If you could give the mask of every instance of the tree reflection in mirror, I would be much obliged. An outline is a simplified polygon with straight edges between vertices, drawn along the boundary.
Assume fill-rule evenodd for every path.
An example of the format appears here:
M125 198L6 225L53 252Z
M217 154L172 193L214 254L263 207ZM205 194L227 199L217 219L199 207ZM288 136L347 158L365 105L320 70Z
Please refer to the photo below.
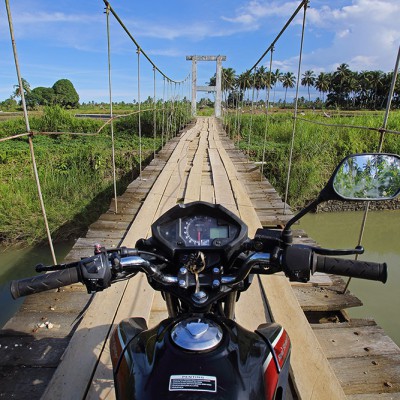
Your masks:
M400 191L400 157L396 155L384 154L360 154L350 156L344 160L337 170L333 182L333 187L336 193L344 199L351 200L387 200L396 197Z

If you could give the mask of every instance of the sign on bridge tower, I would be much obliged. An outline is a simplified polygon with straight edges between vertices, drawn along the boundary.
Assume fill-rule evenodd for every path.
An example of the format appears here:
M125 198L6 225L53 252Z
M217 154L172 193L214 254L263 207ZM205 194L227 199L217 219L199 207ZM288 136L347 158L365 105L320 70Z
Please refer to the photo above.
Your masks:
M222 71L222 61L226 61L226 56L192 56L186 56L186 60L192 60L192 96L191 107L192 115L195 116L196 115L197 91L214 92L216 93L215 104L214 108L216 117L221 117L221 107L222 93L221 89ZM197 86L197 61L216 61L216 86Z

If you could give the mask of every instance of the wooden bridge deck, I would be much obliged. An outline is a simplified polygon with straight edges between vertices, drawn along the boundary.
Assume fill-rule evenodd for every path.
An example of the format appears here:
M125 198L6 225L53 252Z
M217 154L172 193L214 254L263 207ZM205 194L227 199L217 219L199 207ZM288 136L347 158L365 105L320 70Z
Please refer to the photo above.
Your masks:
M10 320L0 333L0 397L20 399L114 399L111 365L108 350L108 336L113 326L125 317L144 316L152 327L167 315L159 295L150 288L144 276L140 275L128 282L122 282L95 296L89 296L81 285L75 285L60 292L46 292L27 298L18 314ZM250 291L243 294L237 308L238 322L252 330L266 320L267 301L275 320L281 323L288 331L293 343L292 366L294 382L302 399L351 399L400 398L400 350L372 320L348 320L344 309L360 305L360 301L349 293L342 296L343 280L318 275L312 284L290 285L282 275L255 279ZM198 118L195 125L188 128L177 138L171 140L143 172L142 179L135 180L118 200L118 214L114 213L114 205L91 226L85 238L80 238L66 259L74 259L92 254L94 242L109 247L121 245L133 247L137 239L148 236L151 222L178 202L200 200L220 203L239 215L248 225L251 236L259 226L281 226L291 217L290 210L283 214L284 204L269 182L261 178L258 168L233 146L215 118ZM297 232L297 241L310 242L304 232ZM51 322L52 329L46 328L46 322Z

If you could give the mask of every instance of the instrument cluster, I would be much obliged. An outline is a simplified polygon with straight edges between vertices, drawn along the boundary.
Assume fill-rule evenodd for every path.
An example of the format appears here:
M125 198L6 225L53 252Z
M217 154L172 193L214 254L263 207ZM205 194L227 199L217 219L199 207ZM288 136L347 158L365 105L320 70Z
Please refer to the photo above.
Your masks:
M239 231L239 227L223 219L207 215L185 216L159 225L159 235L173 246L177 246L181 248L197 248L222 247L234 240L238 235Z

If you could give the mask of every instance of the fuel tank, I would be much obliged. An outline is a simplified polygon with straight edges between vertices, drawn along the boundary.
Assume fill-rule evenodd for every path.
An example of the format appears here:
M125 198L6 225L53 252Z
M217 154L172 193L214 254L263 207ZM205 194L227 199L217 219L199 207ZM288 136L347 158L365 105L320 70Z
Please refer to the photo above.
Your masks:
M152 329L147 329L145 320L141 318L132 318L124 320L117 326L112 335L110 346L114 372L114 379L117 398L122 399L152 400L157 399L229 399L234 400L265 399L283 399L288 380L290 349L290 340L285 330L278 324L263 324L254 332L248 331L230 319L217 317L212 314L206 315L191 314L175 318L166 319Z

